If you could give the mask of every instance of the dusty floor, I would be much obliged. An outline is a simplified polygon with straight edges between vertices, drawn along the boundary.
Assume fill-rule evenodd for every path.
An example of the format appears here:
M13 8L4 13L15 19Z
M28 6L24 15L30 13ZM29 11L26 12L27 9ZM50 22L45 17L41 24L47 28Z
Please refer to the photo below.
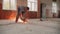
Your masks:
M60 19L49 19L48 21L48 19L44 21L40 21L39 19L30 19L28 23L27 24L15 23L14 21L8 20L0 20L0 34L60 34Z

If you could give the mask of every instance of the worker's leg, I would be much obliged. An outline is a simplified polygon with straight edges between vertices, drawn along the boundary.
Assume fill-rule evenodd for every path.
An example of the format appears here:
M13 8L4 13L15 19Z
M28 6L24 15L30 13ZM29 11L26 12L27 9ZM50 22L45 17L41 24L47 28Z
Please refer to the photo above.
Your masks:
M19 17L19 13L18 15L17 13L16 20L15 22L17 23Z
M20 18L22 18L22 13L20 13Z

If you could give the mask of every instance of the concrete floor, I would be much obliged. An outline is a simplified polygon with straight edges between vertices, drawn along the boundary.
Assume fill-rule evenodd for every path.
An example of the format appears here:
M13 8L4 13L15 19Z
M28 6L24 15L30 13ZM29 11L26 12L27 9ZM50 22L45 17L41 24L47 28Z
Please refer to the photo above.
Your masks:
M14 21L11 21L11 20L0 20L0 34L60 34L60 19L49 19L49 20L48 19L44 21L40 21L39 19L30 19L29 22L27 24L16 23ZM47 20L48 20L48 21Z

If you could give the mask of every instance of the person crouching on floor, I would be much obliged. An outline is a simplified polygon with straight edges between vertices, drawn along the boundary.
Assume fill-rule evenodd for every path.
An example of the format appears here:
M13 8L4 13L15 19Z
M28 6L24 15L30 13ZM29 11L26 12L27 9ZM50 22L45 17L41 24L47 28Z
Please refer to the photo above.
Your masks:
M20 17L24 24L25 23L26 23L29 16L28 15L29 7L20 6L19 5L18 10L16 18L16 21L15 22L17 23L19 17Z
M23 19L22 17L23 23L27 23L29 18L29 7L25 7L25 13L23 15Z
M17 24L19 17L20 17L22 21L22 16L25 12L25 7L23 6L18 6L16 18L16 21L15 21Z

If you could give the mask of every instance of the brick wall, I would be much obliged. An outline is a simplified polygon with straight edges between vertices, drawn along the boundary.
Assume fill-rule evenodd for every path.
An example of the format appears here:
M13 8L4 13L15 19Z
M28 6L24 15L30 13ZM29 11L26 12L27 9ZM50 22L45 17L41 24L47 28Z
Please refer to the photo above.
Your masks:
M16 14L16 11L12 10L2 10L2 3L0 3L0 19L10 19L15 18Z
M29 11L29 18L37 18L37 12L35 12Z
M27 0L17 0L17 5L19 5L22 6L20 5L27 6Z
M16 17L16 12L18 11L12 10L2 10L2 0L0 0L0 19L12 19ZM29 18L35 18L40 17L40 13L38 12L35 12L29 11ZM24 0L24 1L23 5L21 2L23 2L23 0L17 0L17 5L22 5L27 6L27 0ZM38 7L38 11L40 10Z
M40 15L40 0L38 0L38 7L37 18L38 18L42 17Z
M1 4L3 0L0 0L0 2Z

